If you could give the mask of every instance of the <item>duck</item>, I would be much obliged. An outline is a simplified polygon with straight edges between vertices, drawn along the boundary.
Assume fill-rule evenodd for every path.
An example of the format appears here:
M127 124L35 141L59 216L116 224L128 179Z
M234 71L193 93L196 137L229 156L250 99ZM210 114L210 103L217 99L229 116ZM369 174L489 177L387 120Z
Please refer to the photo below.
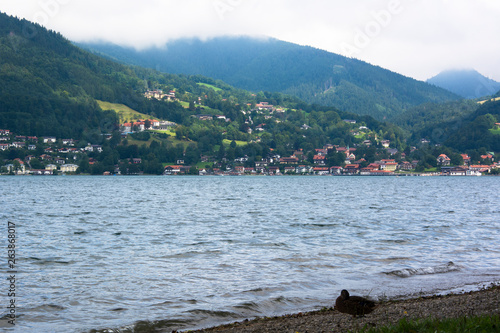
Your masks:
M358 296L350 296L348 291L344 289L341 291L341 295L337 298L335 304L335 308L340 312L350 314L354 316L363 316L373 311L376 307L376 303L372 301L362 297Z

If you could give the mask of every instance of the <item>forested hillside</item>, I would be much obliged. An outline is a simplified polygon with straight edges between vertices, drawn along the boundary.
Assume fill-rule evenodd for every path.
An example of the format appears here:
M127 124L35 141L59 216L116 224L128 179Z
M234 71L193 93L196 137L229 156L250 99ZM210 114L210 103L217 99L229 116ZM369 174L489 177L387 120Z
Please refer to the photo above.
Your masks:
M39 163L32 162L41 169L48 161L40 162L45 149L57 149L51 158L62 158L58 150L68 151L61 139L74 139L75 149L81 151L96 145L103 151L65 156L80 165L79 172L97 174L114 173L119 167L121 174L162 173L165 165L182 161L189 165L199 165L230 169L239 164L254 168L257 162L278 156L291 156L297 152L302 156L301 163L317 165L317 152L325 147L356 147L356 159L363 166L378 159L391 157L388 149L402 161L403 153L408 161L418 158L426 161L425 166L433 166L432 159L444 152L459 160L457 152L473 149L475 155L487 150L498 150L498 103L488 101L482 105L465 101L441 104L429 103L415 107L396 119L405 130L389 122L381 122L368 115L361 115L340 110L334 107L307 103L296 97L277 92L251 92L233 87L220 80L197 75L193 76L163 73L155 70L121 64L90 53L75 46L61 35L26 21L0 14L0 126L3 142L0 158L12 162L36 154ZM114 105L143 116L175 123L170 129L152 128L139 130L134 123L127 131L111 106L104 112L99 105ZM345 165L345 154L332 152L323 161L326 166ZM353 103L375 103L370 94L356 86ZM54 136L58 140L53 148L43 142L23 141L29 136ZM422 137L434 144L446 145L414 151L411 146L417 145ZM145 98L152 91L163 91L174 95L173 99ZM404 86L404 78L396 75L394 84ZM391 92L385 92L385 98L391 99ZM132 159L143 160L136 166ZM376 67L366 67L367 74ZM375 83L372 89L384 87ZM392 74L386 71L388 81ZM354 86L346 81L342 84Z
M76 47L58 33L47 30L38 25L0 13L0 128L7 128L16 133L21 134L79 138L95 135L95 132L110 132L117 128L118 121L114 112L102 112L94 100L96 99L125 104L140 109L145 113L155 113L160 116L177 121L182 120L184 110L179 104L150 101L141 96L140 92L144 90L144 79L149 73L127 67L91 54ZM181 86L182 79L176 78Z
M465 119L462 125L451 134L449 138L445 142L446 145L453 148L462 150L481 149L484 151L500 152L500 132L495 124L500 122L500 101L491 101L483 104L475 112Z
M337 109L310 105L296 98L279 93L260 92L256 94L229 86L223 82L205 77L161 73L154 70L128 66L111 61L82 50L72 44L61 35L26 21L0 14L0 108L0 129L7 129L18 135L51 136L81 140L85 142L101 142L101 134L111 134L118 129L118 118L113 111L103 112L95 100L125 105L144 114L178 123L177 138L186 144L196 144L202 141L200 153L213 154L222 146L222 140L258 141L258 151L273 148L285 155L303 146L312 149L328 142L351 144L362 141L362 137L356 138L352 131L357 126L348 124L342 120L347 118L359 121L366 125L382 139L386 136L394 139L394 144L403 144L402 132L393 125L379 122L370 117L346 113ZM165 91L175 91L176 101L170 102L144 98L144 92L151 89L161 89ZM223 122L208 122L199 120L198 114L222 115L229 121ZM278 113L256 111L257 103L266 103L282 110ZM310 129L306 136L300 128L306 124Z
M217 38L204 42L197 40L181 40L169 43L165 48L156 48L140 51L108 44L87 44L83 46L93 51L130 64L139 65L171 73L200 74L222 80L234 86L256 92L263 91L282 92L296 96L309 103L334 106L340 109L366 115L371 115L379 119L391 119L410 107L425 103L455 100L459 97L443 89L412 79L364 62L310 47L297 45L273 39L255 39L242 37L240 38Z

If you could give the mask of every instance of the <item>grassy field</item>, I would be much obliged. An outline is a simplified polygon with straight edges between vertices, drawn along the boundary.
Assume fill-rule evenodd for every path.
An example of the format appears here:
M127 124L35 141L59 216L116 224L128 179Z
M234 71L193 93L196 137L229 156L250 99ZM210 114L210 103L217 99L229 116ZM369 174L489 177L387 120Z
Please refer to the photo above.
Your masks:
M181 144L186 148L188 145L192 144L197 142L183 141L176 139L175 134L174 136L170 136L166 139L162 139L154 137L153 136L147 141L138 140L134 139L129 135L128 134L127 139L129 145L135 145L140 146L145 145L149 147L153 141L160 142L158 143L166 142L174 146Z
M102 101L97 100L97 104L98 103L102 110L114 110L118 115L121 123L122 123L134 120L145 119L151 119L152 117L134 110L125 105L113 103Z
M235 143L236 141L237 146L245 146L249 143L245 141L237 141L236 139ZM229 146L231 144L232 140L224 139L223 142L225 146Z
M221 91L223 90L219 88L209 84L203 83L196 83L199 85L211 88L217 92Z

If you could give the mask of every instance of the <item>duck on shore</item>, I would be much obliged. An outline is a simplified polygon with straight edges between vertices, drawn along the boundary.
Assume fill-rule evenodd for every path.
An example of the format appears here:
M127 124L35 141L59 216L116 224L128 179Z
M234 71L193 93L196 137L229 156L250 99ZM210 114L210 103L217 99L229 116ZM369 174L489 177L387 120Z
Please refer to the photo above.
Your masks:
M350 296L348 290L342 290L340 296L336 300L335 304L335 308L340 312L350 314L354 316L362 316L369 313L373 311L376 306L375 302L359 296Z

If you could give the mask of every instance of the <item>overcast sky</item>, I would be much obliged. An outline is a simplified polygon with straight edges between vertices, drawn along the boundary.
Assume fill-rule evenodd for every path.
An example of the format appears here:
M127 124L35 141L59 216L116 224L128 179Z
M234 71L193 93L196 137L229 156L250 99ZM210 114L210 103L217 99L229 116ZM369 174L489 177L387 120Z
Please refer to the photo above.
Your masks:
M446 69L457 68L473 68L496 81L500 81L500 0L266 0L85 0L0 0L0 11L36 22L61 33L72 41L91 41L100 40L140 48L156 45L161 46L170 40L182 37L199 37L204 39L224 35L239 35L268 36L303 45L308 45L362 60L420 80L425 80Z

